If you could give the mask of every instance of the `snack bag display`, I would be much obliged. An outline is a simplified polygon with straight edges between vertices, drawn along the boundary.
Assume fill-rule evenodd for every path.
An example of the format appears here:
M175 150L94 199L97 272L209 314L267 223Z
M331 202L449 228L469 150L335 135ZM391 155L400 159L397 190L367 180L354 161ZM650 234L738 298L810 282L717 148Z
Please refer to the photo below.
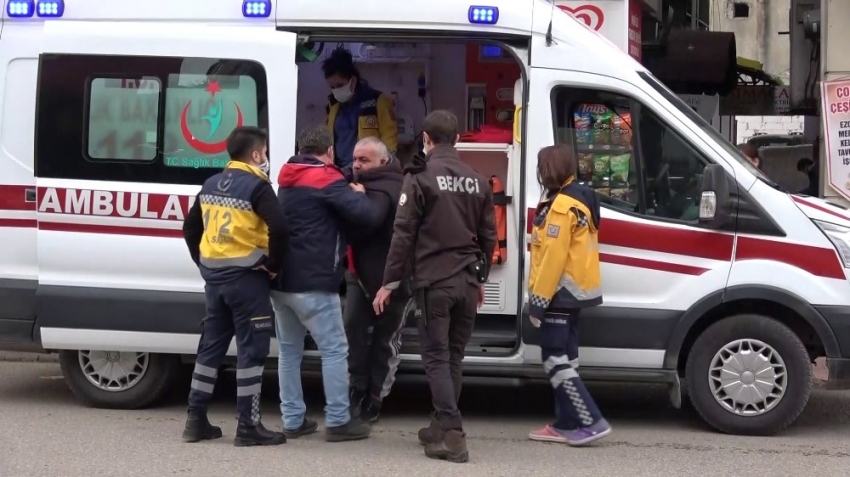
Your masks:
M573 116L577 143L582 144L590 144L592 141L591 129L592 131L592 116L590 112L580 108L579 110L575 111Z
M628 183L630 168L630 154L621 154L621 155L610 156L610 181L619 185L624 185Z
M613 114L605 107L603 111L595 110L592 114L593 119L592 140L593 143L602 145L611 143L612 121Z
M593 161L592 180L595 186L606 186L609 184L610 168L610 155L594 155Z
M580 153L578 156L578 177L579 181L591 181L593 173L593 154Z
M631 114L627 111L619 111L612 116L612 143L626 146L631 143L632 128L631 127Z
M631 192L629 188L610 188L610 197L627 202L631 202Z

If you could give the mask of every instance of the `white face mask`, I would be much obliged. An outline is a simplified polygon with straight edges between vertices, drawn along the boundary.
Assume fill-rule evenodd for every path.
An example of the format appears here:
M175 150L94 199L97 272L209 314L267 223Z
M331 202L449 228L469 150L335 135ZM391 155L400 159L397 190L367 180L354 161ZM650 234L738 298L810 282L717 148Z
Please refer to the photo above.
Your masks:
M332 89L332 93L335 99L341 103L344 103L350 100L353 95L353 92L351 88L351 80L349 83L338 88Z
M270 170L270 162L266 161L261 164L257 166L261 171L267 175L269 174Z

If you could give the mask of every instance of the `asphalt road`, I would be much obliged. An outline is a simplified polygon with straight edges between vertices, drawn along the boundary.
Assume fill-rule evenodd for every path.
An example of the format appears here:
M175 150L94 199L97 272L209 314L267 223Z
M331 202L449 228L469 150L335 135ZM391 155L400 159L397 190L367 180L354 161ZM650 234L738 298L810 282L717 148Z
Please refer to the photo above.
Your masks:
M222 426L226 437L209 443L185 444L179 441L185 414L183 402L187 386L175 390L174 397L157 408L137 411L98 410L82 407L66 388L56 363L0 363L0 476L158 476L379 476L582 476L628 477L695 476L705 477L846 476L850 471L850 393L815 391L803 416L781 436L769 438L736 437L715 433L704 426L693 411L671 409L663 388L592 384L591 389L615 431L593 448L572 449L561 445L530 442L526 438L528 430L548 421L553 407L549 388L543 384L514 388L492 383L471 383L464 388L462 409L465 413L470 460L466 465L427 460L416 440L416 430L427 422L428 389L416 380L399 382L370 440L333 444L324 442L320 433L273 448L234 448L231 440L235 429L234 388L232 377L219 387L210 420ZM280 426L275 374L267 375L263 419L270 426ZM309 379L305 389L313 416L321 420L321 385Z

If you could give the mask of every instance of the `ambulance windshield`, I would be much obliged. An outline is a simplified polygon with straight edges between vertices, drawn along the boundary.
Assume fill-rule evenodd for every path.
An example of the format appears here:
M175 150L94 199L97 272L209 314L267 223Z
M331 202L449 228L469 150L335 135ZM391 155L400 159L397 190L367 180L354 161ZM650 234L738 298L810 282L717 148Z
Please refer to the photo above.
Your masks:
M691 107L659 81L650 74L646 72L638 72L639 76L658 92L667 100L707 134L742 165L753 174L764 179L768 178L757 168L739 151L737 147L728 141L726 137L719 132L706 121Z

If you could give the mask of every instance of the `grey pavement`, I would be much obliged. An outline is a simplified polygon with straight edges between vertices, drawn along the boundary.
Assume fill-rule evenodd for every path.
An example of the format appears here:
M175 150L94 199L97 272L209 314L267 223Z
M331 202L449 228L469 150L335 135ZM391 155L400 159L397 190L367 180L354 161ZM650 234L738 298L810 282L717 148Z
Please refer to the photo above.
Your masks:
M231 445L235 426L233 375L223 375L210 416L214 423L223 427L225 437L213 442L186 445L179 440L185 414L184 400L188 385L183 383L161 407L135 411L100 410L81 407L65 386L56 363L34 362L0 362L0 476L199 476L208 477L238 475L269 476L554 476L698 476L705 477L848 476L850 467L850 393L815 390L805 412L789 430L779 436L767 438L729 436L710 431L691 410L676 411L669 406L663 387L597 384L590 387L615 431L593 448L574 449L560 445L529 442L526 438L528 430L550 420L553 407L549 388L542 383L510 388L498 382L473 382L465 386L462 401L471 460L466 465L427 460L416 440L416 430L427 422L428 390L418 379L401 379L370 439L351 443L325 443L320 433L273 448L236 448ZM270 428L280 426L275 374L267 375L264 397L264 420ZM312 417L321 419L321 381L305 378L305 392Z

